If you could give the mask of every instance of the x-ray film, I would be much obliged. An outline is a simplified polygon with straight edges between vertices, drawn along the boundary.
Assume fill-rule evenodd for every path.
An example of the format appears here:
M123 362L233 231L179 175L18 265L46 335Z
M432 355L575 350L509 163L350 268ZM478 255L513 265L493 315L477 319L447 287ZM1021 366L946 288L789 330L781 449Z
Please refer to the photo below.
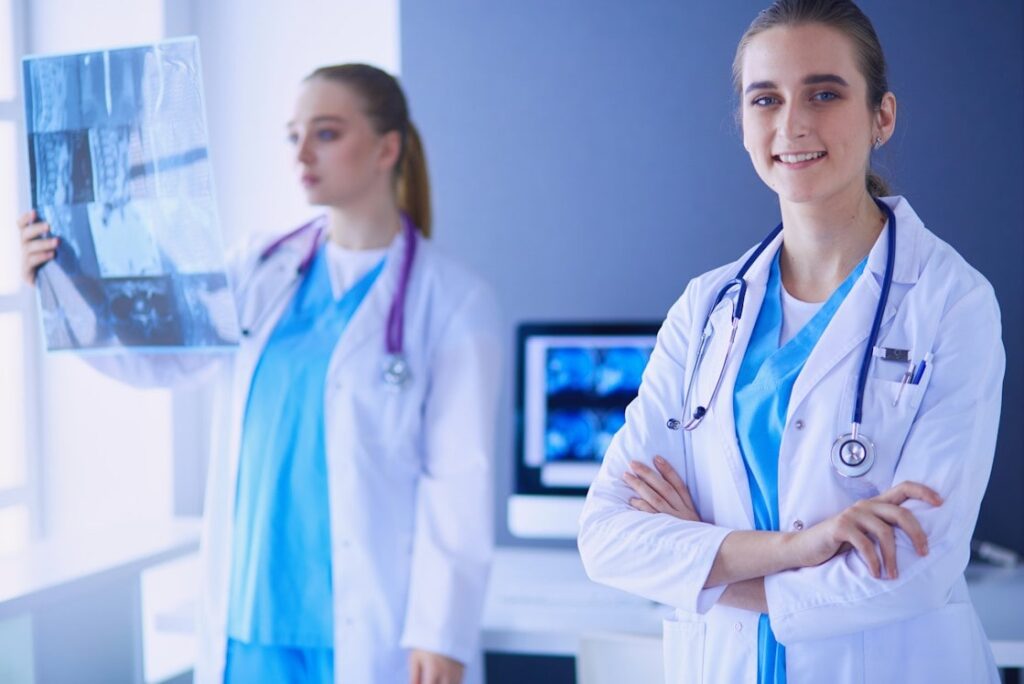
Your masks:
M39 270L38 287L42 324L48 350L111 351L183 351L235 346L239 338L238 319L225 271L224 251L217 217L207 142L198 42L192 37L138 47L66 55L29 57L22 61L30 167L32 205L60 242L55 259Z

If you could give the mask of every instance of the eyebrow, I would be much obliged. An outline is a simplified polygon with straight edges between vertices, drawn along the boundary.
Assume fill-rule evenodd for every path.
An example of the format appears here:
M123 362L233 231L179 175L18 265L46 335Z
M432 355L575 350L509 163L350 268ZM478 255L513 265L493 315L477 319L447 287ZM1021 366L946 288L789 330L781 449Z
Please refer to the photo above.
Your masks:
M803 79L803 85L816 85L824 83L832 83L846 87L849 85L847 81L841 77L835 74L811 74ZM776 83L772 81L760 81L751 83L744 92L748 93L755 90L768 89L774 89L778 87Z
M341 117L332 115L320 115L322 116L317 116L311 119L311 123L321 123L326 122L345 123L345 119ZM295 125L295 121L288 121L285 126L287 128L291 128Z

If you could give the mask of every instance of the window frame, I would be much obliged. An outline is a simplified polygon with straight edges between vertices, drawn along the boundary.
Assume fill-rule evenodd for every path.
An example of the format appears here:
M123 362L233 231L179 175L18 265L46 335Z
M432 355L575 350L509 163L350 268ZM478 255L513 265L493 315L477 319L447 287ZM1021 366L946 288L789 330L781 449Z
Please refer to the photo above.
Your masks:
M41 403L43 377L41 340L34 289L22 283L14 292L0 294L0 313L14 313L20 317L22 334L22 401L24 421L24 453L25 479L22 485L0 489L0 511L16 506L26 506L29 518L28 541L40 538L45 532L42 507L43 499L41 488L43 465L44 443L41 427ZM29 179L25 176L28 163L20 69L21 59L26 54L27 10L24 0L10 0L12 66L15 89L13 100L0 100L0 121L13 122L15 131L14 194L16 206L29 207ZM14 216L1 216L0 229L13 230Z

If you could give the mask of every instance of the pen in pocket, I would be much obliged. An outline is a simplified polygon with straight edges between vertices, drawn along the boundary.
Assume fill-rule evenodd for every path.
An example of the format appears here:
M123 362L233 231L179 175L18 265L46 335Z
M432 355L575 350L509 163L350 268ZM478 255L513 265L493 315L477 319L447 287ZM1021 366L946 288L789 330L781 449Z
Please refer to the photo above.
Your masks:
M926 367L926 361L922 360L918 365L911 378L910 383L915 385L919 384L925 371Z

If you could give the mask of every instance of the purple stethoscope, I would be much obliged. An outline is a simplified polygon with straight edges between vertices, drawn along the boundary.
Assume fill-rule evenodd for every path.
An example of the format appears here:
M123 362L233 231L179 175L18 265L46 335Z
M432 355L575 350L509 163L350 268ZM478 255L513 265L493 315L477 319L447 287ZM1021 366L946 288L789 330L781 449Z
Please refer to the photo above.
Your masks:
M399 390L405 387L411 378L411 370L403 349L403 332L404 308L410 275L416 252L416 241L415 229L407 214L401 213L405 240L397 287L390 306L385 337L386 354L382 372L382 382L389 388ZM293 284L305 276L313 262L321 244L321 237L325 229L324 220L321 216L280 237L263 249L249 275L250 281L257 269L269 260L285 243L310 231L314 231L311 248L296 268L295 279L284 288L253 322L241 326L242 336L249 337L252 332L290 291Z

